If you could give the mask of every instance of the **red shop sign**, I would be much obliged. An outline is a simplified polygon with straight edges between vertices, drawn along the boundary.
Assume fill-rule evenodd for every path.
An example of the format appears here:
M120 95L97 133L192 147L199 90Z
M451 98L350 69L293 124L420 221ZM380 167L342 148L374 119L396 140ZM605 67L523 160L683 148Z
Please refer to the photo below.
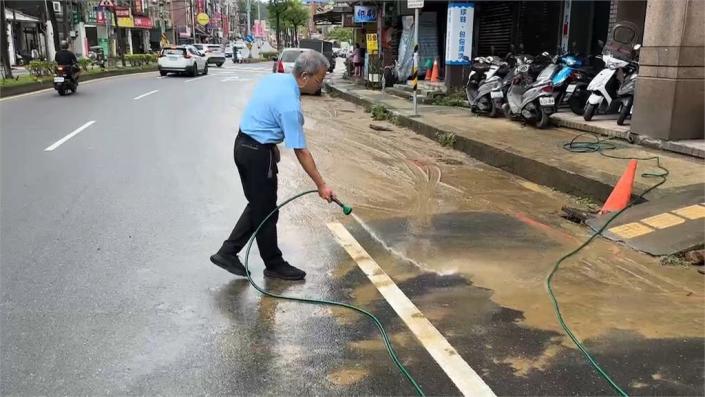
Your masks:
M154 25L153 26L153 22L150 17L144 16L136 16L132 19L134 20L134 26L135 28L148 29L152 29Z
M116 16L119 17L129 18L130 16L130 12L129 8L120 7L116 7L115 10Z

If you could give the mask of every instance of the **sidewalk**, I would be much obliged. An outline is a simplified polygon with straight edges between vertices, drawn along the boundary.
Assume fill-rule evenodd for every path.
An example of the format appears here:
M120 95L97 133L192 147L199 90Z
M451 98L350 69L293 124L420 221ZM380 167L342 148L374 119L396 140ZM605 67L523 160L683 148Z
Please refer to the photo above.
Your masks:
M409 101L380 91L369 90L335 76L327 84L328 92L363 106L382 105L396 116L398 124L438 141L454 135L453 148L464 152L476 159L534 182L567 193L604 202L628 164L626 160L608 158L596 153L571 153L563 149L563 145L582 132L566 128L554 128L542 130L505 119L496 119L474 116L468 109L428 105L419 105L419 117L410 117L412 105ZM700 159L631 144L625 141L613 140L617 148L608 152L614 156L647 157L660 156L662 165L670 170L668 181L648 196L649 200L675 193L693 185L702 185L705 181L705 162ZM633 195L638 195L655 183L655 179L642 177L641 172L658 171L653 161L640 161ZM592 138L588 135L581 138L588 141Z

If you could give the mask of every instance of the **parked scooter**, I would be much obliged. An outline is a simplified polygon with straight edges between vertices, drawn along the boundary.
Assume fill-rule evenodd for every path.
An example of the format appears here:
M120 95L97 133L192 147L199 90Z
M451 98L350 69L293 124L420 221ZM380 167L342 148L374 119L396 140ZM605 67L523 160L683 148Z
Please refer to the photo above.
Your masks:
M509 72L504 76L499 84L494 86L490 94L491 100L492 98L494 108L503 110L506 117L507 112L504 110L504 106L507 101L507 94L512 85L512 84L516 77L521 74L518 70L521 65L526 65L527 73L528 73L529 64L533 61L533 57L526 55L514 55L508 54L506 59L507 63L510 68ZM533 81L534 77L529 77L529 80Z
M545 128L549 126L550 122L549 116L555 111L555 102L551 80L559 66L552 62L548 53L543 53L529 63L518 66L516 75L507 93L507 102L503 107L506 117L513 119L520 118L527 122L535 123L538 128ZM533 81L532 77L537 70L541 70Z
M486 114L490 117L495 117L499 115L501 110L501 102L497 105L492 96L494 91L500 89L504 86L505 80L512 70L515 63L511 54L507 54L506 61L501 61L497 58L493 59L489 70L486 74L485 80L481 82L479 88L474 93L474 98L468 97L472 113L480 114Z
M631 118L631 116L633 109L633 104L635 91L636 81L638 74L638 62L631 62L625 69L626 76L617 92L618 100L621 103L619 116L617 120L617 125L623 125L627 117ZM638 49L636 45L634 49Z
M589 83L594 77L596 73L595 69L589 65L594 64L595 58L590 58L586 59L572 54L567 54L559 57L558 62L562 67L552 78L552 83L554 90L554 96L556 104L556 109L563 104L567 104L575 114L582 115L585 105L590 94L587 90Z
M591 93L585 106L583 117L586 121L590 121L596 113L621 113L623 102L617 97L621 86L632 80L631 75L636 73L638 69L637 55L641 45L632 43L637 36L637 28L633 23L623 22L617 24L613 30L611 39L605 47L602 58L606 66L589 84L588 89Z
M468 102L472 103L476 97L479 87L486 78L491 77L498 68L498 66L493 64L494 58L492 57L476 57L473 61L466 85L466 94Z

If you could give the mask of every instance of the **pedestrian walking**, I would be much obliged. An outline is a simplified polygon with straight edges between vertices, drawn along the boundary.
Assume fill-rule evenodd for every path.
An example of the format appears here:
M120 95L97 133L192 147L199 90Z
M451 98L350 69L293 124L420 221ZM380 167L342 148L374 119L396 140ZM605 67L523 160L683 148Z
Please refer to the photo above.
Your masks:
M318 171L313 158L306 146L300 97L301 93L313 94L321 89L329 64L328 60L319 52L305 51L297 59L291 74L270 74L257 84L242 117L234 148L234 158L244 193L248 203L227 240L222 245L218 252L210 257L211 262L236 275L245 276L245 269L238 256L256 229L269 213L276 208L277 196L279 151L276 145L283 142L287 148L293 149L299 162L317 187L320 198L330 202L335 197L333 191L328 187ZM264 276L289 280L304 279L306 273L285 261L278 246L277 235L278 211L261 228L256 238L260 253L265 265Z

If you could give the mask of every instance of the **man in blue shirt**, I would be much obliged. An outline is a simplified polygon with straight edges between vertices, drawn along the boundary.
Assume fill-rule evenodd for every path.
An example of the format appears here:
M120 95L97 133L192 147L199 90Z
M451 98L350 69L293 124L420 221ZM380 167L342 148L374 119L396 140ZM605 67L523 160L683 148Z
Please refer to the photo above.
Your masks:
M329 202L335 197L333 192L326 184L318 171L311 153L307 150L303 126L304 119L301 107L300 93L312 94L320 90L329 66L327 59L319 52L305 51L297 58L292 74L271 74L258 83L240 122L240 129L235 142L234 159L248 203L231 234L217 253L210 258L213 263L236 275L245 276L245 269L237 255L243 248L257 227L276 206L277 198L277 179L279 155L277 144L283 142L287 148L293 149L300 164L317 186L320 197ZM260 253L265 265L264 276L289 280L301 280L307 273L285 262L278 247L276 226L279 213L275 213L260 230L256 238Z

